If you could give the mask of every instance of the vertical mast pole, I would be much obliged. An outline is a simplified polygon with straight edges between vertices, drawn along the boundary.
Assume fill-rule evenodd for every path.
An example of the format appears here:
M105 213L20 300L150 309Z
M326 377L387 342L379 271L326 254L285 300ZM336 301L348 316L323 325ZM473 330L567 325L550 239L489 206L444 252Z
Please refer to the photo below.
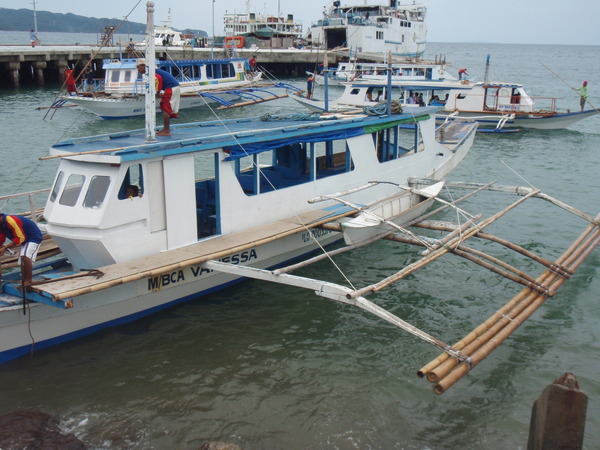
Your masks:
M148 80L145 96L146 141L147 143L156 142L156 88L155 84L156 80L155 75L155 50L154 27L154 3L149 1L147 4L147 17L146 40L146 65L148 76Z

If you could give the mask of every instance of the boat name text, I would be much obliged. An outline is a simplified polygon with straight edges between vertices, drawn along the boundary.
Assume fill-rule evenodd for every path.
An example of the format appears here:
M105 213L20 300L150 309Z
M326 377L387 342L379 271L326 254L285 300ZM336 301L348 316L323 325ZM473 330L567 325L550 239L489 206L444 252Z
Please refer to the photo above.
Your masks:
M193 278L196 278L208 273L212 273L214 271L206 268L201 265L191 266L188 271L187 269L181 269L152 277L148 279L148 291L157 291L164 287L174 285L186 281L186 273ZM250 249L252 250L245 251L224 257L219 259L220 262L233 264L236 265L241 263L245 263L258 258L256 249Z

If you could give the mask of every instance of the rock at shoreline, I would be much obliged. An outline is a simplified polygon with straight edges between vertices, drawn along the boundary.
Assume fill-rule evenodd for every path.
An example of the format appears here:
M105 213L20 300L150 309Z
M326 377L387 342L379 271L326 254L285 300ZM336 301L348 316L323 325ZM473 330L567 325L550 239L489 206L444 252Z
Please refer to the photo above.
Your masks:
M19 449L37 449L52 450L57 449L65 450L86 449L85 445L74 434L63 435L58 425L58 421L50 415L42 412L32 411L16 411L0 415L0 448L4 450Z

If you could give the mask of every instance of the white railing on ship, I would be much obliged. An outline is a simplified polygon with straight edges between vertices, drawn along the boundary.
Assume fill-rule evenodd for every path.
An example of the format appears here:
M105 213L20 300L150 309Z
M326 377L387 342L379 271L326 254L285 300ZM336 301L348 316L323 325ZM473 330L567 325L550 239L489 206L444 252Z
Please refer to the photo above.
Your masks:
M29 208L30 208L29 212L26 212L22 215L30 215L35 222L39 222L42 217L42 209L38 210L36 207L34 197L41 194L46 194L51 191L49 187L44 189L38 190L15 194L0 196L0 202L6 202L14 199L26 197L28 198Z

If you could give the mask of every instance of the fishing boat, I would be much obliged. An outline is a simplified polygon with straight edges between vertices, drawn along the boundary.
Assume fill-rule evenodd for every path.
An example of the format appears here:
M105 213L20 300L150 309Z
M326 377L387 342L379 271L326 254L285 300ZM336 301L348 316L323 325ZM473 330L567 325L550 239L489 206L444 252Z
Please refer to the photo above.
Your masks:
M321 194L335 193L356 205L372 207L407 190L411 176L442 180L466 155L474 141L476 122L451 123L443 136L436 130L432 110L424 108L418 116L412 114L356 115L301 115L221 120L172 126L172 135L156 140L155 115L148 112L146 129L63 141L51 146L49 158L60 158L61 162L43 212L49 245L61 254L36 262L32 292L19 291L19 273L5 274L0 297L0 362L29 353L33 344L38 349L140 317L227 286L247 275L227 273L231 264L249 271L274 267L344 239L342 233L317 228L323 224L340 224L360 212L332 199L313 200ZM321 293L338 298L345 296L346 289L322 281ZM147 84L147 111L154 112L154 83ZM401 123L419 123L412 134L397 131ZM149 24L153 8L148 7ZM11 261L2 260L5 268Z
M397 0L390 0L388 5L383 4L369 5L365 2L361 4L341 5L341 1L335 0L330 8L324 12L324 17L311 26L305 38L314 45L329 50L341 48L348 48L359 53L375 54L379 55L390 53L395 56L412 57L419 57L423 55L426 47L427 28L425 22L427 7L423 4L412 4L400 5Z
M494 82L477 82L469 88L458 91L450 90L448 98L438 115L438 120L452 120L468 118L478 121L483 129L518 128L549 130L564 129L581 120L598 114L598 110L592 109L580 111L561 110L557 108L557 98L549 97L531 97L526 91L523 85L516 83ZM432 96L437 93L428 90L424 95Z
M350 61L338 64L337 68L328 70L328 77L327 81L329 85L333 86L355 81L374 81L387 82L388 63L384 63L362 62ZM403 63L394 63L391 65L392 71L392 82L409 81L456 81L456 77L447 71L446 65L433 62L422 61L418 63L411 62ZM325 85L325 77L321 74L314 74L315 82L320 85Z
M266 101L282 97L274 91L263 90L257 83L262 79L262 71L247 71L247 60L243 58L226 58L224 59L189 60L177 60L157 61L157 67L170 73L179 81L181 88L180 109L185 109L219 103L226 106L239 99ZM64 95L60 99L81 106L105 119L111 119L141 116L145 114L144 99L144 92L147 77L140 77L136 67L136 59L125 58L121 59L109 59L102 61L105 72L104 88L102 91L82 92L75 96Z
M171 10L169 7L168 11L167 20L163 21L163 26L155 26L154 42L156 46L187 46L191 45L191 38L179 31L172 28L172 23Z
M344 91L338 98L328 101L295 95L291 97L312 112L337 111L348 111L352 109L376 106L387 98L387 93L391 89L391 95L406 111L424 106L435 106L439 108L436 114L438 123L450 120L476 120L480 125L478 131L508 132L517 131L524 128L550 130L566 128L575 123L598 113L595 109L581 111L557 110L557 98L531 97L522 85L517 83L491 82L472 82L468 80L393 80L388 87L387 81L358 79L350 83L343 83Z

